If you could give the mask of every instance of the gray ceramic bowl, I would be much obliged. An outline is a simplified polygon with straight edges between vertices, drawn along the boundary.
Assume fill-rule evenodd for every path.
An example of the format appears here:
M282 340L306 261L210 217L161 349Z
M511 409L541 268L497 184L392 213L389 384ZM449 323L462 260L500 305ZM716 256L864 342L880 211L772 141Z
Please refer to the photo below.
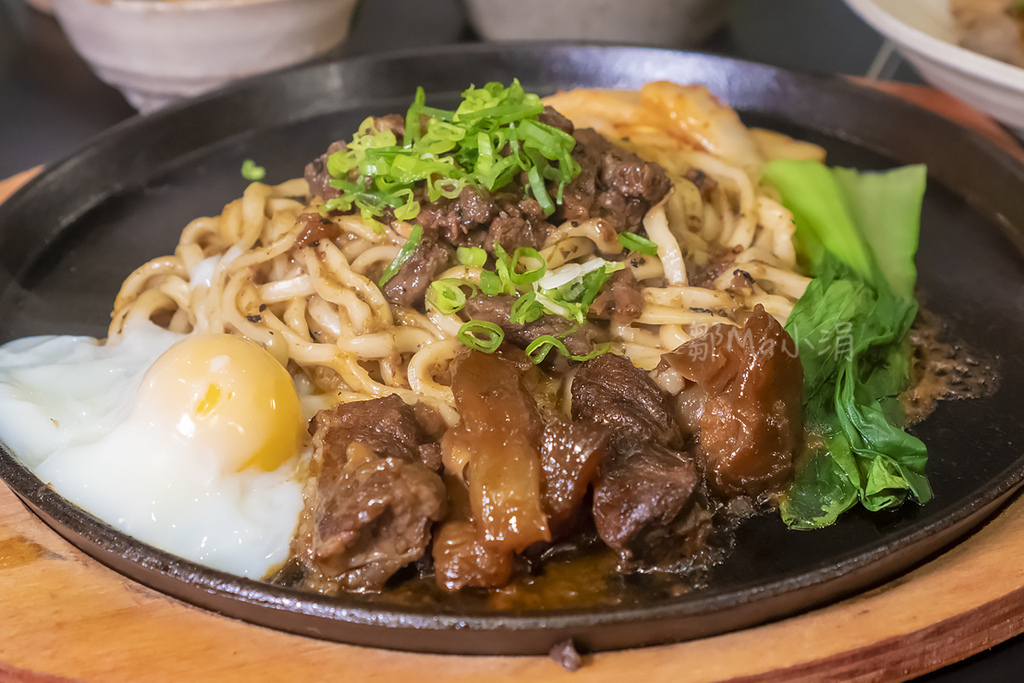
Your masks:
M556 40L616 42L679 48L693 47L724 24L735 4L734 0L463 0L472 23L480 35L489 40Z
M347 37L356 0L53 0L54 11L72 44L101 79L121 90L130 103L142 112L152 111L177 99L202 94L232 80L301 63L331 49Z

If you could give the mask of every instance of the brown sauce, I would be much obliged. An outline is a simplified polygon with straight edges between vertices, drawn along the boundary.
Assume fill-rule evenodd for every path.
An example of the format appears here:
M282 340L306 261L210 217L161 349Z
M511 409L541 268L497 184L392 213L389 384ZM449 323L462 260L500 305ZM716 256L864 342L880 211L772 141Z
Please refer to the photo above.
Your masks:
M945 327L940 318L922 307L910 332L910 341L912 349L911 387L901 396L908 425L923 421L933 410L939 400L955 400L985 397L995 392L999 383L995 361L969 349L961 342L950 339Z

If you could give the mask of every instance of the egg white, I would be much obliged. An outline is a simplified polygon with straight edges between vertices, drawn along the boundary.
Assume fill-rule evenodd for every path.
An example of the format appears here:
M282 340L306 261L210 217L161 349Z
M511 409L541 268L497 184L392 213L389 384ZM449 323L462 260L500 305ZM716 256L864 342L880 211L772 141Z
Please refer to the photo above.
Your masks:
M183 338L144 320L130 320L122 336L109 345L86 337L54 336L23 339L0 346L0 439L43 481L52 485L59 494L116 528L144 542L180 556L234 574L258 578L286 559L290 542L303 504L296 457L272 472L225 470L215 453L205 452L147 421L133 418L133 401L146 371L163 352Z

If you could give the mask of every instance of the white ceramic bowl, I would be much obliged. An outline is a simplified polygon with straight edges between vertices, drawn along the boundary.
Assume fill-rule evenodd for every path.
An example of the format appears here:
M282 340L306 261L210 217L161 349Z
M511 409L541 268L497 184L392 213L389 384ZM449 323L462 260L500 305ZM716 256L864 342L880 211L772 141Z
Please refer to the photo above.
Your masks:
M869 24L895 44L899 50L917 69L925 80L1024 133L1024 69L1019 68L959 47L957 30L949 8L949 0L846 0L847 4Z
M724 24L736 0L463 0L473 25L481 36L490 40L577 40L619 42L680 48L693 46Z
M54 0L54 11L72 44L101 79L120 89L132 105L145 113L177 99L202 94L231 80L297 64L333 48L347 37L356 0Z

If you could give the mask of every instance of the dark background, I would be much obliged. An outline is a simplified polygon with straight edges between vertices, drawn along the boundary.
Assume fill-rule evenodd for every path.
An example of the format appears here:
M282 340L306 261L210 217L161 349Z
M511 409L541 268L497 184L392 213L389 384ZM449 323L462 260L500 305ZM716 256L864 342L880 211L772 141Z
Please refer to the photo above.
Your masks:
M56 21L27 7L22 0L0 0L0 179L39 164L47 164L70 155L94 135L135 113L118 91L100 82L71 48ZM729 24L697 49L797 70L860 75L867 73L882 46L882 39L838 0L740 0ZM468 24L457 0L361 0L349 39L323 60L396 48L411 48L480 40ZM919 679L933 683L1017 680L1024 665L1024 637L1018 637L970 659ZM921 82L909 64L896 60L887 75L894 80Z

